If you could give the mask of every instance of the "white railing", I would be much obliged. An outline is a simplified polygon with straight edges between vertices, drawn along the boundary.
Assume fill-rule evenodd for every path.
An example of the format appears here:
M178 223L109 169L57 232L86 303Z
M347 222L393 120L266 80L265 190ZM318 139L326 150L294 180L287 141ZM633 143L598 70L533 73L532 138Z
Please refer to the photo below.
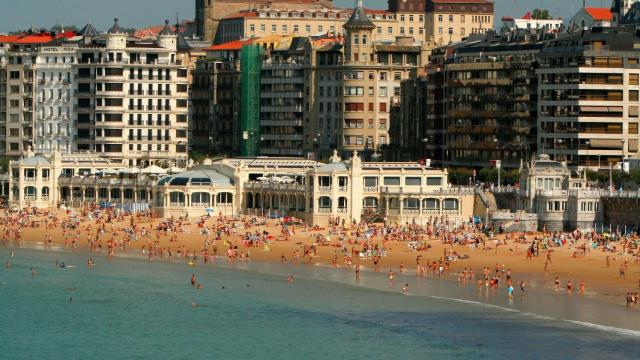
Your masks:
M331 213L331 208L318 208L318 212L321 213Z

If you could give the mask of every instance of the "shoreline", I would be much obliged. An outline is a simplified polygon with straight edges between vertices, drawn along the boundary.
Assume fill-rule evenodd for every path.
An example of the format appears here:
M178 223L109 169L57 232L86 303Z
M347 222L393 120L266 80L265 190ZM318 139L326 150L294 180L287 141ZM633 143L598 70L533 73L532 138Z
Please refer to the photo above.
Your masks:
M354 257L347 264L348 249L363 248L364 238L353 237L353 229L341 229L350 242L338 240L338 236L329 229L310 229L305 231L303 227L291 227L294 233L287 236L281 233L282 229L275 221L269 220L264 224L244 226L249 222L221 220L216 217L206 218L202 225L191 219L177 221L172 231L153 230L167 219L138 218L129 216L109 221L81 218L75 229L63 229L60 225L66 220L79 218L79 214L73 210L70 214L54 209L44 214L28 216L27 226L4 222L0 227L6 235L2 238L11 242L11 231L19 233L19 241L46 249L50 246L57 246L63 251L73 251L72 243L91 254L90 242L95 237L102 248L100 255L106 257L112 242L115 258L128 254L143 259L142 250L154 249L153 261L161 260L168 250L175 254L180 248L182 253L174 258L190 254L198 256L198 266L202 265L202 255L213 256L212 249L218 247L216 261L226 261L226 253L231 246L236 248L236 263L247 256L249 261L280 263L284 258L287 263L295 262L330 268L353 269L357 265L364 271L374 272L374 261L371 257L363 258ZM423 251L414 251L409 249L407 241L387 241L375 236L368 242L384 248L385 253L379 260L379 273L384 275L391 269L397 276L404 272L408 279L416 278L416 261L420 261L420 265L437 261L450 251L462 257L450 263L450 271L443 279L456 283L456 273L473 270L475 278L468 280L468 286L474 287L476 281L482 277L481 268L500 267L504 276L505 268L513 272L513 283L516 288L521 280L526 281L527 291L554 294L553 280L558 276L561 282L560 292L565 292L565 282L572 279L575 287L575 295L625 307L624 295L628 291L637 291L640 280L640 263L634 261L633 257L616 253L603 253L601 249L592 250L583 258L573 258L571 254L576 247L561 247L552 249L553 259L547 273L542 270L545 260L542 249L539 256L526 260L526 244L511 241L506 245L493 245L487 240L487 247L473 249L469 246L444 244L437 237L427 240L430 249ZM263 246L248 246L243 243L243 236L249 233L268 233L269 241ZM617 269L624 261L628 263L628 271L624 279L616 279ZM315 244L316 255L309 259L302 252ZM578 295L578 281L585 279L587 291ZM132 225L137 229L133 241L125 231ZM44 226L52 217L57 220L57 225ZM605 265L605 259L610 255L612 264L608 269ZM325 237L327 243L320 246L317 237ZM440 278L430 271L426 276L430 279ZM498 289L503 291L507 287L502 285ZM215 228L219 232L215 241ZM126 252L120 250L126 244ZM207 228L208 234L200 233ZM44 243L48 236L50 244ZM229 224L235 225L232 232ZM103 229L99 235L97 229ZM344 246L339 247L337 241Z
M479 293L473 298L473 286L461 286L449 278L416 277L410 273L399 278L396 285L400 286L405 280L416 287L416 292L409 295L447 302L451 301L472 306L517 314L528 318L572 324L629 337L640 338L640 324L635 328L624 327L619 324L604 324L563 316L557 313L521 308L524 303L524 297L517 301L511 300L504 302L501 289L494 293L488 292L489 296L482 299ZM336 268L321 264L308 264L286 265L274 261L240 262L229 263L222 257L218 257L214 264L189 267L194 272L200 269L213 270L217 268L229 271L246 271L282 278L284 282L288 274L295 274L296 281L309 280L327 282L370 290L401 295L397 289L383 286L386 281L385 274L375 272L370 269L363 269L363 281L350 281L348 277L335 275L346 274L348 269ZM526 294L533 304L541 298L557 297L568 305L578 302L583 306L588 305L595 308L606 307L602 311L616 311L619 319L621 311L636 311L632 309L621 309L614 304L602 302L599 298L589 297L571 298L564 294L557 295L547 292L531 291ZM59 253L85 257L93 255L84 248L71 249L60 246L46 247L45 243L24 241L18 246L2 246L7 250L12 248L29 250L45 254ZM118 254L113 260L128 260L138 262L148 262L146 257L127 252ZM182 265L183 260L154 259L150 263ZM72 264L79 268L86 264ZM106 254L93 254L101 257ZM428 292L423 292L425 285Z

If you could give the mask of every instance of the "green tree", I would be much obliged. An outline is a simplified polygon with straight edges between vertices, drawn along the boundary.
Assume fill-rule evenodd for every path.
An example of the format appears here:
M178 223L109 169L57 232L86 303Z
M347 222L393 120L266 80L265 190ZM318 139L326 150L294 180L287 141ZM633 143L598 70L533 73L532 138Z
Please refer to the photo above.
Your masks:
M532 17L533 19L542 20L551 20L552 18L549 13L549 11L545 9L534 9L532 13Z
M472 169L464 168L454 168L452 169L448 169L449 174L448 176L448 180L451 184L456 185L469 185L469 178L472 178L473 174L472 173Z
M481 169L479 173L478 172L479 178L479 180L489 183L497 183L498 177L498 169L493 167L486 167L482 169Z

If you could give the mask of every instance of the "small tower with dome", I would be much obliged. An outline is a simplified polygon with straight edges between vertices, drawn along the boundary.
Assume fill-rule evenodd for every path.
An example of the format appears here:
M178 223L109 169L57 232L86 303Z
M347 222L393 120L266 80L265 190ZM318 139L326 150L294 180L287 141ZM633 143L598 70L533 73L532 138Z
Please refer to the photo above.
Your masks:
M119 19L115 16L113 26L107 31L106 36L106 48L110 50L122 50L126 49L128 35L119 25Z
M158 46L160 46L168 50L173 51L177 51L177 35L171 28L169 24L171 22L167 19L165 19L165 27L158 33L156 42Z

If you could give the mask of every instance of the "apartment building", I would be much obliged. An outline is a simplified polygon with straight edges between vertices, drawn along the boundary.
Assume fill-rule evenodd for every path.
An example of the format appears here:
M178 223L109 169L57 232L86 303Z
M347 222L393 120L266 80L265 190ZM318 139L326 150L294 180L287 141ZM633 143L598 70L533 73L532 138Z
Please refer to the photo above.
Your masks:
M226 60L218 58L208 58L197 61L196 68L193 72L192 109L191 143L194 150L205 153L210 151L216 154L223 154L227 155L238 154L240 150L240 98L241 94L240 75L240 66L239 61Z
M40 48L55 38L49 33L35 33L5 39L7 45L5 57L6 84L5 123L0 125L4 127L6 139L4 153L11 156L18 156L25 150L33 147L34 143L35 84L35 76L38 65L38 59Z
M425 21L425 33L428 38L432 39L439 46L457 42L470 35L477 34L482 34L494 29L494 3L489 0L427 0L426 4Z
M63 152L68 152L76 150L75 140L77 136L73 122L76 116L73 104L73 92L75 81L73 74L78 46L77 42L69 42L62 38L48 43L39 50L35 65L35 87L36 101L35 105L34 142L33 151L47 153L51 152L56 148Z
M221 18L217 36L219 41L226 42L254 37L262 37L271 35L316 36L325 34L338 35L344 35L343 25L350 19L353 9L294 10L287 8L273 8L249 9L240 11ZM375 30L378 40L385 40L394 41L396 36L402 36L413 37L415 41L425 41L425 14L416 12L412 13L400 14L382 10L365 9L365 14L376 26Z
M375 24L367 17L360 1L350 19L344 26L345 32L344 43L322 41L311 45L313 49L311 56L310 73L308 77L310 84L307 98L310 126L305 128L305 147L326 157L329 149L337 148L344 152L362 151L366 158L377 155L380 147L389 143L389 128L391 108L400 105L400 88L402 80L409 78L411 72L422 65L427 61L430 47L427 43L416 44L412 38L399 37L392 43L378 41Z
M120 28L117 17L112 27L102 36L97 37L79 47L75 76L77 85L77 145L78 150L101 152L107 158L120 161L129 166L143 166L150 163L167 162L182 166L186 163L188 155L188 70L176 57L177 37L166 22L165 27L158 35L156 41L142 41L131 37Z
M304 97L304 83L305 49L306 39L298 37L291 39L285 40L280 46L271 51L269 57L262 62L260 81L260 145L258 150L261 155L272 156L303 156L303 121Z
M233 40L225 40L219 33L221 20L230 15L243 11L254 11L257 9L287 9L301 12L306 11L329 10L334 8L332 0L316 0L312 1L304 0L253 0L249 1L241 0L196 0L195 3L196 12L195 16L196 28L196 35L202 39L209 42L223 43ZM240 31L240 29L231 28L227 28L226 31Z
M547 43L540 53L539 90L538 146L540 151L549 155L554 160L567 162L573 166L596 168L607 168L627 157L638 154L639 131L640 71L639 56L636 48L640 39L633 30L627 31L621 28L587 31L566 35Z
M474 35L462 42L432 50L430 63L422 72L403 83L402 92L403 99L398 121L394 120L392 144L389 148L391 158L405 160L430 159L431 163L446 166L489 166L492 160L502 160L502 167L517 168L537 151L536 137L537 115L537 55L543 47L543 33L532 33L523 29L502 34L491 33Z
M444 94L447 103L444 121L447 149L449 153L448 164L455 166L473 165L478 166L488 166L491 160L500 159L503 167L516 168L532 154L536 151L537 93L536 57L542 47L542 40L537 36L523 31L514 33L506 42L488 35L484 41L475 43L471 41L455 48L453 55L445 60L445 79Z

